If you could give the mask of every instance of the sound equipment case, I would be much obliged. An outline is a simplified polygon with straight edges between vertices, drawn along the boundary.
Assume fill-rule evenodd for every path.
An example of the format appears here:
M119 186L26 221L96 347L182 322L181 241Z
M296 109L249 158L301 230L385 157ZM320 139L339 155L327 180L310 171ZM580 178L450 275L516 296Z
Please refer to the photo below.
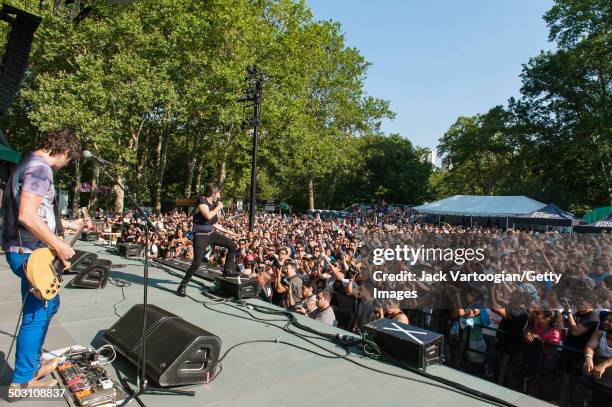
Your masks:
M395 359L413 366L424 370L428 365L441 364L444 360L444 336L440 334L421 328L395 321L386 318L380 320L374 321L364 325L364 330L376 343L383 351Z
M129 243L117 243L117 249L120 255L127 257L140 257L143 250L144 250L144 246L139 244Z
M239 279L236 277L218 277L219 286L220 290L227 295L241 300L244 299L257 297L258 289L258 285L257 280L246 277L242 277Z

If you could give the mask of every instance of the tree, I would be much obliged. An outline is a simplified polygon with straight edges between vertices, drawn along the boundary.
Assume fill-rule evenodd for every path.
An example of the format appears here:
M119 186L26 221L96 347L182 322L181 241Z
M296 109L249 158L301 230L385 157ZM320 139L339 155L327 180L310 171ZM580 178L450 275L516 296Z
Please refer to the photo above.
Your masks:
M546 202L554 202L578 213L584 212L590 208L612 203L612 130L610 126L612 119L612 53L611 38L612 7L609 2L597 0L557 0L544 17L550 29L549 39L556 42L558 49L554 52L542 52L523 65L521 99L509 99L508 109L495 108L484 115L459 119L440 140L440 150L454 166L442 175L444 182L456 186L455 191L482 194L526 194ZM450 190L440 184L440 175L436 175L437 190Z
M53 15L50 4L43 5L43 21L33 47L30 65L19 100L0 123L10 138L22 137L25 128L36 134L58 127L71 127L78 133L85 148L91 149L117 164L113 171L122 185L136 193L140 201L161 209L164 201L193 194L206 179L223 182L225 196L244 198L248 193L250 162L250 135L241 129L242 107L235 99L242 93L245 68L256 63L271 79L265 84L259 164L261 196L284 200L302 200L311 189L325 206L344 200L335 193L337 174L349 174L354 164L356 139L363 135L379 133L380 119L392 116L387 102L365 95L363 84L368 64L355 48L347 48L338 23L315 21L306 3L287 0L220 0L212 3L205 1L150 0L126 4L92 3L90 13L80 22L64 20ZM78 162L74 172L60 174L72 186L74 208L82 204L78 189L83 178L95 185L109 182L94 166ZM120 188L115 188L115 211L123 210L123 196ZM89 197L89 207L95 207L98 196L93 192ZM28 147L26 141L16 141L17 145Z

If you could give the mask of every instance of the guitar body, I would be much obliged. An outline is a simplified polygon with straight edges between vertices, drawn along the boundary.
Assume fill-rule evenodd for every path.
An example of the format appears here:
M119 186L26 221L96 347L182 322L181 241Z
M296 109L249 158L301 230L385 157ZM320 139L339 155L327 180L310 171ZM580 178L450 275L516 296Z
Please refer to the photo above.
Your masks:
M38 298L45 301L53 298L58 294L61 287L62 273L71 267L69 263L65 263L58 259L54 252L48 248L40 248L33 251L28 260L26 268L26 277L31 287L31 292ZM72 248L86 225L84 221L80 228L76 232L69 243Z
M26 270L26 276L31 287L34 295L41 300L49 300L53 298L59 293L61 280L61 275L66 268L62 262L58 260L54 253L48 248L41 248L33 251L28 260Z

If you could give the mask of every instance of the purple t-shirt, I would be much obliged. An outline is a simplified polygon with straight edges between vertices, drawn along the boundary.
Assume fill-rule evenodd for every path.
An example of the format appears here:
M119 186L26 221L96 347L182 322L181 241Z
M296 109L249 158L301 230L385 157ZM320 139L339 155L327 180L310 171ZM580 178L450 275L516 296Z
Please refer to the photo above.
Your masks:
M53 171L47 162L41 157L35 154L31 154L20 162L15 169L12 176L12 181L13 193L16 199L15 206L18 213L20 195L23 190L42 197L42 202L38 210L38 215L47 225L51 231L55 233L56 229L56 221L54 212L55 196L55 189L53 183ZM5 208L4 212L3 227L9 233L15 236L7 238L3 243L3 249L7 252L18 252L20 246L24 247L24 252L28 253L40 247L46 247L46 244L39 240L32 232L20 225L16 218L15 214ZM18 226L21 237L21 246L18 235L10 232L16 230Z

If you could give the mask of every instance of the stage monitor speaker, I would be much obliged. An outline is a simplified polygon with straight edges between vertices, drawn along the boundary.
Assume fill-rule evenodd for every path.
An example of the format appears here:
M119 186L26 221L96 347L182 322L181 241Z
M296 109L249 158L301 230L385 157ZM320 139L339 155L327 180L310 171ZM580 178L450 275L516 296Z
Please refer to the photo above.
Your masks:
M85 232L81 233L80 240L85 241L92 241L94 242L98 241L99 236L97 232L93 231L88 231L90 232Z
M162 387L201 383L207 382L213 378L220 351L221 341L219 337L194 325L171 313L154 305L148 305L147 309L146 344L146 372L149 379ZM134 306L115 323L104 335L104 340L115 347L116 351L125 357L133 364L137 365L142 347L143 304Z
M86 270L80 270L77 275L72 281L71 283L73 287L88 288L101 289L105 288L109 278L112 264L110 260L96 259Z
M137 244L131 243L117 243L116 247L120 255L127 257L139 257L144 249L144 245Z
M3 115L17 96L25 71L27 67L34 34L38 27L41 21L40 17L29 13L6 4L5 3L0 11L0 19L9 23L12 27L8 37L8 41L0 68L0 115Z
M240 300L257 297L258 291L258 284L256 279L246 277L242 278L232 277L217 277L217 282L218 280L220 290L227 295Z
M389 319L385 318L368 323L363 326L363 331L375 341L376 343L385 353L398 360L412 365L418 368L423 369L430 365L443 363L444 359L444 336L440 334L421 328L409 325Z
M69 271L73 273L78 273L87 270L97 259L97 255L98 254L79 250L75 250L75 254L72 258L68 259L71 264Z

